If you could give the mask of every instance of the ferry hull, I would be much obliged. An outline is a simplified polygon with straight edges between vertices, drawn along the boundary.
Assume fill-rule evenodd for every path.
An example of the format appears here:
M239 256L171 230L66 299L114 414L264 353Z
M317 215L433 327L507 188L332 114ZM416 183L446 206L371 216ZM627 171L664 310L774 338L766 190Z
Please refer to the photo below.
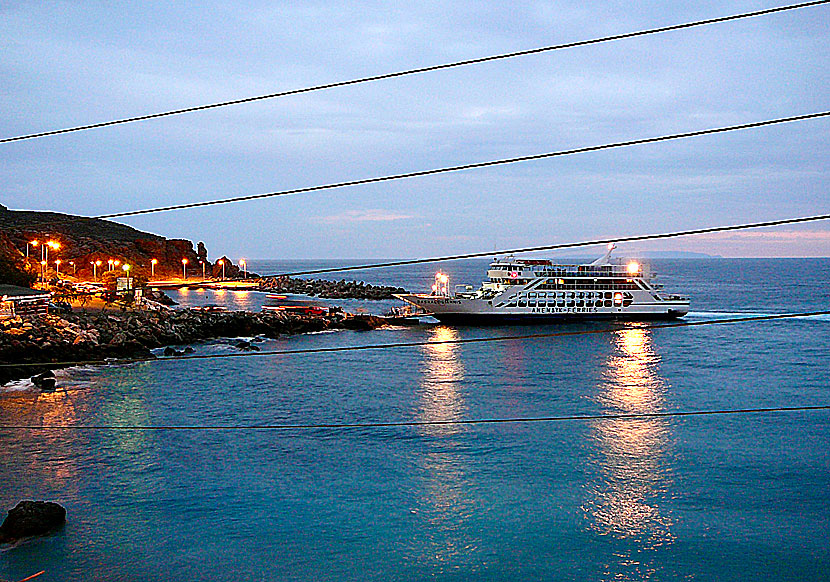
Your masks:
M476 326L532 325L572 323L586 321L639 321L672 320L685 316L685 312L670 311L665 313L636 314L624 313L609 313L575 314L571 313L555 314L487 314L465 313L431 313L430 315L443 323L453 325Z
M644 321L655 320L669 320L682 317L688 313L688 303L633 305L628 307L612 308L542 308L506 309L494 307L489 301L439 297L428 295L407 294L396 297L422 308L431 316L444 323L458 325L515 325L554 324L583 321L606 320Z

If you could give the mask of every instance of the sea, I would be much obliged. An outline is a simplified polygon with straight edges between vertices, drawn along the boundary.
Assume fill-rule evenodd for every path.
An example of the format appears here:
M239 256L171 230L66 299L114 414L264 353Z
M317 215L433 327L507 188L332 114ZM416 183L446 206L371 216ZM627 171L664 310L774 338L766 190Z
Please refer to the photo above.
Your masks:
M781 320L654 329L635 323L579 323L531 327L448 327L434 321L367 332L337 331L253 341L264 351L598 330L592 334L460 344L420 345L377 350L291 354L79 367L59 371L57 392L40 394L27 380L0 387L0 509L12 508L20 499L55 500L67 508L67 524L56 533L0 548L0 579L15 581L45 570L37 580L235 580L406 580L665 580L830 580L830 410L629 418L619 415L830 405L830 316ZM657 259L649 261L667 290L691 295L691 321L830 309L830 259ZM327 275L425 291L439 268L450 276L450 285L481 282L488 261L469 260ZM190 291L172 293L182 306L217 303L233 309L260 309L265 294L248 291ZM279 429L254 426L519 419L592 416L533 422ZM331 261L249 261L249 269L266 275L343 264ZM193 345L197 354L239 354L230 338ZM335 301L353 312L382 313L397 302Z

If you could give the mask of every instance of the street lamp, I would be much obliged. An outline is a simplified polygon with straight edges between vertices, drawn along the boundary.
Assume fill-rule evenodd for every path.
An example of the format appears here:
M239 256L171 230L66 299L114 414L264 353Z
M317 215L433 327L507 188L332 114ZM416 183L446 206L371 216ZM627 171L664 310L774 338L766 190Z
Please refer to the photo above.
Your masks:
M96 260L94 264L94 280L97 280L97 274L95 274L97 271L97 267L101 266L102 262L101 260Z
M182 259L183 269L183 279L187 280L187 268L188 260L185 258Z
M62 246L57 241L51 240L48 241L42 246L43 252L42 260L48 262L48 249L51 248L56 251Z
M46 281L45 277L46 271L46 264L47 264L45 260L41 260L41 280L44 285Z
M154 258L152 259L151 260L151 277L154 277L154 272L155 266L158 262L158 260Z
M59 271L60 265L62 261L59 259L58 258L55 262L56 266L56 273L59 280L60 277L60 273Z
M69 261L69 265L71 265L73 269L73 276L76 275L76 265L74 261Z
M225 278L225 263L224 259L220 259L219 262L221 264L222 270L222 280L226 279Z
M107 270L109 271L112 270L113 266L113 259L109 259L107 262L108 266Z
M240 259L240 266L242 267L243 271L243 278L247 280L247 276L246 263L245 259Z
M199 263L201 264L202 268L202 280L204 281L206 277L205 273L205 269L206 267L204 261L200 260Z
M38 246L38 242L37 240L33 240L31 241L27 241L26 250L26 257L28 260L29 256L29 246L31 245L33 248Z

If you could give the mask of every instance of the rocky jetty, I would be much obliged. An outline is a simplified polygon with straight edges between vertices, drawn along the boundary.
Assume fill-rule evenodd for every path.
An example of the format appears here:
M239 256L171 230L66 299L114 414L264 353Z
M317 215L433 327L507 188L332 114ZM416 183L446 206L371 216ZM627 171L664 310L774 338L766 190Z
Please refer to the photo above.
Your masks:
M13 509L9 510L7 517L0 526L0 543L11 543L23 538L47 534L63 525L66 518L66 510L59 504L53 502L24 500L19 502Z
M259 280L260 288L265 291L280 293L303 294L322 298L345 299L357 299L376 300L393 299L395 294L404 294L408 292L404 289L399 287L383 286L377 286L361 282L341 280L335 281L294 278L286 276L264 277Z
M20 366L0 367L0 383L41 374L59 366L61 362L90 360L97 361L107 358L143 358L152 357L151 349L224 337L252 336L261 335L272 338L282 335L334 329L368 330L383 326L383 318L338 312L321 316L300 315L281 312L212 312L184 309L174 311L78 313L7 319L0 322L0 364L15 364L44 362L44 366Z

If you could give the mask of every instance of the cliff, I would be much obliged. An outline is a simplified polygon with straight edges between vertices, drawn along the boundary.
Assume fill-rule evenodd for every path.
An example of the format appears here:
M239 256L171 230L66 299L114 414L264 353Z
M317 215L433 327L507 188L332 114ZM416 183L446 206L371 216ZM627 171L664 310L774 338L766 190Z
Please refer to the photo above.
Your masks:
M60 249L49 249L48 273L53 273L56 267L55 260L61 259L61 273L70 274L76 271L78 276L91 279L93 275L92 262L102 261L97 269L99 277L111 259L132 265L132 275L149 276L151 272L151 260L156 258L155 273L156 278L175 277L182 276L182 259L188 260L188 271L191 276L201 276L201 261L205 262L206 275L221 274L221 266L208 261L207 250L201 242L195 250L192 241L180 239L170 239L110 221L52 212L28 211L13 211L0 204L0 281L12 283L12 278L19 283L40 270L41 252L40 244L48 240L58 241ZM228 261L225 267L225 277L234 278L240 271ZM37 241L38 246L30 245L30 241Z

